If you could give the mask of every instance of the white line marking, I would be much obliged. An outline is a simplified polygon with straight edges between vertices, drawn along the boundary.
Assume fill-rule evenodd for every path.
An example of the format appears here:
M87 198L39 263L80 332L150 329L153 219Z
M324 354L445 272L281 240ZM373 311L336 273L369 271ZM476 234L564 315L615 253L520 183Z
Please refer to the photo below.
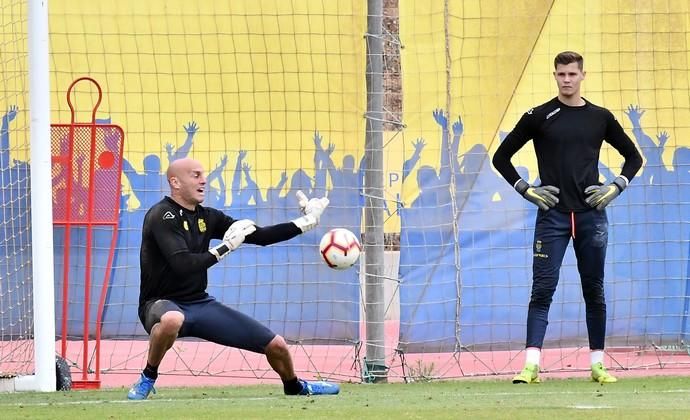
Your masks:
M469 397L490 395L505 396L518 396L541 395L589 395L601 391L601 388L597 388L589 391L541 391L537 393L531 392L496 392L474 393L463 393L460 395ZM649 390L640 390L618 391L613 390L613 386L605 391L608 394L629 395L636 394L643 394L690 393L690 389L657 390L659 391ZM543 387L543 385L536 384L532 386L527 384L530 388L535 389L539 387Z
M106 400L59 401L45 402L18 402L0 403L0 407L17 406L35 407L42 406L96 405L99 404L146 404L178 402L190 402L197 403L201 401L235 401L239 400L256 401L276 400L286 398L282 395L262 397L243 397L239 396L234 398L226 397L190 398L153 398L148 400L136 401L127 400L125 395L122 399ZM531 392L494 392L472 393L461 393L462 397L500 396L559 395L591 395L599 389L588 391L541 391L537 393ZM690 389L673 389L671 390L660 390L656 391L650 390L611 391L607 390L607 394L631 395L634 394L674 394L679 393L690 394ZM593 406L580 405L576 406L568 406L569 408L584 409L609 408L616 408L612 406ZM534 388L541 387L536 385Z
M188 402L211 401L221 401L221 402L237 400L259 401L268 400L273 400L280 397L248 397L226 398L182 398L178 399L172 398L155 398L147 400L134 401L125 399L109 400L91 400L73 401L35 402L24 402L0 403L0 406L16 406L27 407L50 406L88 405L105 404L148 404L162 402L166 403L175 402Z

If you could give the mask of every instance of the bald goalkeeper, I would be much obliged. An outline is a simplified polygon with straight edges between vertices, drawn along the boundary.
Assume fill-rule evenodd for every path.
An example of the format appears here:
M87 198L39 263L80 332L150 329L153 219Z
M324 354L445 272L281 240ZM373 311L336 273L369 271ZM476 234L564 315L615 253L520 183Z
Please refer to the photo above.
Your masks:
M302 215L290 222L263 227L258 226L251 220L236 220L216 209L200 206L206 196L207 180L201 162L188 158L173 161L166 172L171 193L148 210L143 223L140 256L141 279L138 315L150 337L147 363L139 379L129 391L128 398L132 400L144 400L153 392L159 366L165 355L178 337L195 337L222 345L264 354L269 364L281 378L285 395L338 394L339 385L322 381L306 381L296 377L290 352L284 339L251 317L219 302L207 293L207 270L239 247L244 242L264 246L288 240L315 227L328 203L328 198L308 198L298 193ZM210 246L211 239L221 240L217 245Z

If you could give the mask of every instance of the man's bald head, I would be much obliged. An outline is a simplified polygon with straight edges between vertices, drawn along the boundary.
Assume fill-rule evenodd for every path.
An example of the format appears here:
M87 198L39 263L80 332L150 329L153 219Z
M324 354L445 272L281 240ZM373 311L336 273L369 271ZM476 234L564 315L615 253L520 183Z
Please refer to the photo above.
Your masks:
M189 158L183 158L171 162L166 172L166 176L170 186L171 194L171 198L184 207L193 210L195 206L203 201L206 181L203 165L199 161Z
M177 159L171 162L166 172L166 178L170 181L171 177L179 177L183 173L189 172L195 168L203 168L200 162L194 159L186 157L186 158Z

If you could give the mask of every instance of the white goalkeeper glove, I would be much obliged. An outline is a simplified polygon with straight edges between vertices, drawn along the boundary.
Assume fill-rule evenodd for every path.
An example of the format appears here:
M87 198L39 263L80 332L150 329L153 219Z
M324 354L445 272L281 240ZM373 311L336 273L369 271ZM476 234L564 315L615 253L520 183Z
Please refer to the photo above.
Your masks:
M305 215L292 221L295 225L301 229L303 233L312 229L318 225L321 216L329 203L329 199L326 197L309 199L301 190L296 193L300 210Z
M309 201L309 200L305 194L300 190L296 191L296 196L298 200L299 209L301 214L306 214L306 207Z
M246 237L256 231L255 223L251 220L243 219L234 222L224 234L221 244L214 247L209 250L216 258L219 261L228 254L238 248L244 241Z

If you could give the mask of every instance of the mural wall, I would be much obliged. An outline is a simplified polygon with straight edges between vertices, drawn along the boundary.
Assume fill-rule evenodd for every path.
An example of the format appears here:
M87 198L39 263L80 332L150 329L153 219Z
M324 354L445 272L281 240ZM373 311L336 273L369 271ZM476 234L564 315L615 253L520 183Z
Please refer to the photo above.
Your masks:
M461 348L523 347L530 290L533 231L536 208L518 196L491 166L491 154L524 112L558 94L552 74L554 55L565 50L578 50L585 58L584 97L612 111L644 155L646 165L631 185L609 208L610 233L606 284L609 317L608 343L633 344L648 342L677 344L688 332L690 210L688 204L690 183L689 102L690 62L688 4L675 2L640 3L522 1L512 4L493 2L449 2L447 27L442 3L401 2L401 29L403 74L422 77L404 77L406 131L423 152L407 154L416 159L416 168L402 188L407 206L401 213L401 347L408 351L452 351ZM571 249L567 252L551 311L547 342L563 345L586 344L585 316L575 259ZM512 160L524 179L539 183L533 148L529 142ZM600 157L601 182L617 177L623 159L608 145Z
M585 56L584 97L611 110L642 151L646 165L632 184L610 208L609 264L606 271L611 343L676 342L688 334L690 208L690 47L689 6L682 2L623 2L522 0L514 2L400 2L401 88L404 129L386 134L386 158L387 232L400 235L400 348L409 352L450 351L463 347L518 347L522 344L531 281L532 227L537 210L515 193L490 165L492 152L525 111L556 96L552 59L561 50L577 50ZM359 283L357 271L334 272L318 261L317 243L330 226L361 230L364 142L366 5L360 2L278 1L201 2L195 8L182 1L124 1L111 3L76 0L50 3L52 121L66 123L72 118L64 96L71 81L86 74L100 82L105 95L96 116L97 123L120 125L125 134L119 232L104 318L105 337L130 337L144 334L136 315L139 280L138 257L142 220L147 209L169 192L164 172L170 162L190 155L206 165L209 187L206 204L265 226L298 217L295 192L300 189L311 195L327 195L332 202L318 230L270 248L244 247L210 270L210 294L256 317L293 341L356 342L359 338ZM17 214L17 192L28 188L28 156L14 147L27 123L26 105L18 95L16 103L4 103L0 156L3 185L3 259L9 281L26 278L7 238L27 233L27 221ZM584 311L574 255L568 251L551 314L548 342L575 345L585 339ZM83 294L84 246L70 247L68 333L80 335ZM103 278L113 231L98 230L94 250L94 278ZM528 145L513 159L524 179L538 183L534 151ZM95 100L93 90L80 89L75 97L76 121L90 121ZM621 161L615 150L604 148L600 163L602 182L617 176ZM64 228L56 228L56 273L62 273ZM73 228L72 242L84 241L84 228ZM97 300L102 290L95 286L91 298Z

